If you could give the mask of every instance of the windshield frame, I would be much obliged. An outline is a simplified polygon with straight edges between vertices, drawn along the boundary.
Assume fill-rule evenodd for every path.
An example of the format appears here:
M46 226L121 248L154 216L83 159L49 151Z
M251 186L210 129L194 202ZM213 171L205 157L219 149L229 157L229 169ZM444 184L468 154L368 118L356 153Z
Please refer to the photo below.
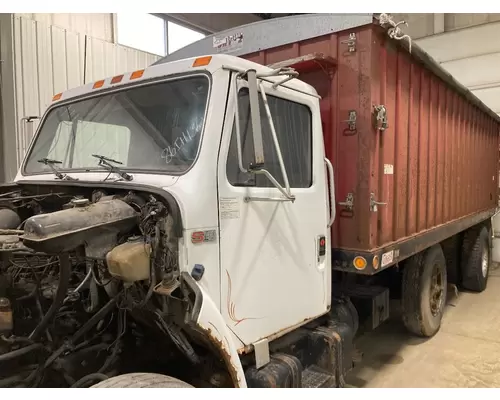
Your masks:
M204 112L204 117L198 146L195 158L189 167L180 172L155 169L132 168L119 165L119 169L125 171L135 173L174 176L181 176L189 172L197 163L203 144L206 126L208 112L211 102L211 98L213 86L213 78L211 73L205 70L198 71L178 73L149 79L138 82L128 83L121 86L108 88L94 92L90 92L61 101L48 107L42 117L21 164L20 172L23 177L35 176L39 175L54 174L50 171L30 172L26 172L26 165L32 153L35 144L39 137L41 131L49 114L55 109L82 101L139 87L145 87L176 80L188 79L192 77L201 76L207 78L208 82L208 88L207 99ZM73 173L110 172L98 166L97 159L95 168L58 168L58 171L64 172L69 174Z

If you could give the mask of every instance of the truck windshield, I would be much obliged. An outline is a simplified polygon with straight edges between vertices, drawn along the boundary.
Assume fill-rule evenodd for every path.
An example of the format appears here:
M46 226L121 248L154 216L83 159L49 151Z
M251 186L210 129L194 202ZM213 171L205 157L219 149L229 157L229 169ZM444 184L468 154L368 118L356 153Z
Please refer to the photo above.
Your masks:
M95 170L100 168L94 154L98 154L121 162L120 169L141 170L158 170L163 172L176 174L184 172L194 163L199 147L208 99L209 83L208 76L196 75L124 90L78 101L57 107L50 111L42 124L32 149L25 164L25 174L50 172L49 167L37 161L45 158L59 160L58 170Z

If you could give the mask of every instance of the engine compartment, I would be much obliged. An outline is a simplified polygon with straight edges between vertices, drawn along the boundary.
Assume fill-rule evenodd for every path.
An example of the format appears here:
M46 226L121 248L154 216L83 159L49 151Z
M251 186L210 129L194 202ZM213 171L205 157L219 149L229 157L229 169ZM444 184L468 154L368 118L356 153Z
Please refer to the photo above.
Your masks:
M224 379L219 379L224 369L213 356L213 351L191 326L188 316L194 306L194 295L182 279L178 264L178 240L182 227L169 199L147 190L133 190L114 187L96 187L67 183L63 185L24 184L0 187L0 387L87 387L109 377L126 372L164 372L194 383L190 371L197 365L197 377L209 383L213 374L218 375L217 386L224 386Z

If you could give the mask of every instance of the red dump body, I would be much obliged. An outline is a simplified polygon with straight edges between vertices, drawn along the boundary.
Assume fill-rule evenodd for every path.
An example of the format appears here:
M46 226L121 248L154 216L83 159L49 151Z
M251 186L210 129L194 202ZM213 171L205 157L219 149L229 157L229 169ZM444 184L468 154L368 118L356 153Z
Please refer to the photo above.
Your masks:
M489 217L497 205L499 141L499 119L468 92L445 77L446 73L434 64L425 62L422 55L429 57L416 46L409 53L407 44L389 39L387 31L374 23L359 27L260 51L241 57L266 65L276 64L291 65L300 72L300 79L314 86L322 98L320 102L327 156L334 164L337 208L336 220L332 228L333 249L343 253L381 255L383 251L402 249L402 258L417 252ZM386 106L388 127L382 131L375 127L373 109L377 104ZM337 203L345 201L350 192L353 199L352 211ZM375 201L386 203L374 211L369 207L372 192ZM350 110L356 112L355 126L349 127ZM391 258L391 264L397 261L398 251ZM344 255L341 259L353 259Z

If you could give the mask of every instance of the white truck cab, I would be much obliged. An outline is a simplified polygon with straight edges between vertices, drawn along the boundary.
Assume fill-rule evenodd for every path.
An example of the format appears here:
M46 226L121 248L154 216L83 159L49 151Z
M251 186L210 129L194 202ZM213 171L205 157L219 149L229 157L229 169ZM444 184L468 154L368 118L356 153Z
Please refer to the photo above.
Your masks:
M167 284L154 290L158 296L172 296L186 278L195 297L186 323L219 351L234 386L247 387L245 370L252 366L253 381L259 381L264 367L272 362L270 343L312 322L328 327L319 317L327 316L331 308L330 227L335 214L334 202L328 189L330 165L325 157L318 96L313 87L298 80L296 72L289 68L273 69L229 55L211 55L156 65L137 71L97 81L56 95L44 116L14 183L25 187L37 184L60 188L69 186L118 188L122 191L154 191L168 196L175 232L179 232L175 245L177 256L175 277ZM334 364L320 372L310 369L310 379L323 377L322 383L340 385L343 372L334 374ZM336 339L334 334L314 332L328 337L325 343ZM319 354L309 363L318 367ZM248 356L254 360L249 364L242 359ZM347 337L354 335L348 328ZM291 362L301 364L296 357Z

